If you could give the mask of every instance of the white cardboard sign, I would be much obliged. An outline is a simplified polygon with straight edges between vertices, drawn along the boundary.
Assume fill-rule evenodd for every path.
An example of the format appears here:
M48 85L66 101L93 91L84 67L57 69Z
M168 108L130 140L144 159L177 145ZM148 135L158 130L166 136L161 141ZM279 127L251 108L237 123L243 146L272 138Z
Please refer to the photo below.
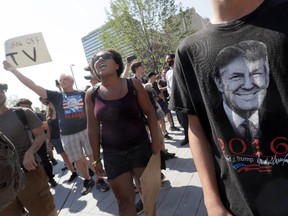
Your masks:
M12 65L16 68L18 68L30 66L44 63L52 61L44 40L42 33L40 32L41 33L36 33L12 38L6 41L5 42L4 47L5 45L5 50L6 60Z

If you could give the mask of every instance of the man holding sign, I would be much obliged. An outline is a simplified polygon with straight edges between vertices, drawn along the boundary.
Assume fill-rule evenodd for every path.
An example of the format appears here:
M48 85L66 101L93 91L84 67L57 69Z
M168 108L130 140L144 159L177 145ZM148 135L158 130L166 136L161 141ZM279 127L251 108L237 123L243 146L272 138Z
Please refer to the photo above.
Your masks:
M70 161L75 163L77 169L84 179L84 185L81 194L85 195L89 193L95 183L93 179L89 176L88 169L88 164L86 159L86 155L92 163L93 160L92 151L88 138L86 129L87 125L84 100L85 92L76 90L73 89L74 79L72 76L63 74L60 77L59 82L63 92L47 90L40 86L39 86L27 77L22 74L6 60L3 63L6 70L10 71L25 85L41 97L47 99L55 106L59 121L59 126L61 135L61 139L64 149L68 156ZM96 185L101 191L105 191L109 190L109 186L107 184L102 178L98 178ZM94 170L92 166L89 167Z

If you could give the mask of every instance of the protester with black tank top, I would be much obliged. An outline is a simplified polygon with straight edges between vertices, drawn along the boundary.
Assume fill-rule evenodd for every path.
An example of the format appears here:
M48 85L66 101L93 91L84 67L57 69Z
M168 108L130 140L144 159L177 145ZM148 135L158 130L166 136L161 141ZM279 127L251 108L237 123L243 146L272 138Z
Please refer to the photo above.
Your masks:
M155 112L146 92L141 83L134 79L132 81L137 93L135 93L125 78L120 78L124 68L121 55L116 51L112 49L106 49L99 52L93 57L90 65L92 73L101 79L101 83L95 87L88 89L85 97L88 123L88 135L93 151L94 160L93 165L97 174L101 176L107 173L108 179L118 204L119 215L136 215L135 202L135 196L133 178L135 179L141 193L140 178L149 160L151 155L159 153L161 148L159 142L157 128L157 120ZM143 112L147 118L147 122L151 137L151 142L145 128L145 124L139 113ZM103 149L103 155L105 170L104 171L100 156L100 142ZM93 101L91 97L93 94Z

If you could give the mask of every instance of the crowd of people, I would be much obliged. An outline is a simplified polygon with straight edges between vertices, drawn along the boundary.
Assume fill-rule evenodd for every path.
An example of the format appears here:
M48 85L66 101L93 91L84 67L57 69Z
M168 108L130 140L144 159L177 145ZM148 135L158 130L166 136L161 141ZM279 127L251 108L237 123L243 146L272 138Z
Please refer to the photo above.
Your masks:
M56 91L48 90L38 85L13 67L8 62L4 60L4 68L10 71L25 85L39 95L39 99L46 108L41 114L33 110L31 101L27 98L22 98L14 105L25 110L25 118L31 118L26 114L28 110L37 116L40 121L45 137L41 145L34 146L35 135L26 143L34 147L35 161L40 160L29 171L35 170L37 166L42 166L47 178L46 190L48 186L52 188L57 187L57 183L54 179L53 165L58 164L53 155L53 148L61 157L65 165L61 171L70 170L70 176L67 183L71 183L80 175L84 180L81 195L89 193L95 183L92 177L96 175L96 187L105 193L111 187L117 201L120 215L130 215L143 213L143 203L141 199L135 204L135 191L141 192L140 178L152 154L161 154L161 169L166 169L165 161L175 157L175 153L169 153L165 147L165 140L171 140L166 127L164 118L166 117L170 125L169 131L181 131L175 126L171 112L168 108L168 102L163 93L167 89L164 79L156 80L156 73L153 72L153 80L150 72L148 75L149 79L144 79L145 71L142 61L126 62L125 69L121 54L110 48L95 54L86 70L91 74L83 77L91 82L83 91L73 89L74 79L70 74L60 74ZM17 196L17 201L20 205L16 210L13 206L13 212L19 211L23 213L28 211L30 215L34 215L34 210ZM2 211L11 213L13 204ZM28 121L29 130L34 131L34 126ZM5 101L3 96L3 105L7 111L14 110L5 106ZM164 180L165 176L161 171L158 177ZM135 75L129 78L130 69ZM7 136L12 139L15 134ZM157 85L162 81L164 86ZM109 185L104 179L108 179Z
M15 201L2 211L1 215L18 215L27 209L31 215L57 215L50 187L57 187L52 168L53 155L49 146L53 146L61 156L67 168L71 173L68 183L74 181L79 174L83 179L82 195L88 194L95 183L92 176L95 175L96 187L104 192L111 188L117 201L119 216L134 215L143 212L142 189L140 179L153 153L161 158L161 170L166 169L165 161L175 157L175 153L168 152L165 147L165 140L171 140L170 131L183 131L184 139L180 142L180 146L189 145L203 188L204 200L208 215L218 216L243 215L288 215L288 200L286 195L288 186L287 139L288 108L287 103L287 66L286 61L288 28L285 22L287 15L288 1L258 0L211 0L214 12L214 17L205 29L185 38L174 53L165 55L166 68L159 75L156 71L146 72L143 63L135 60L124 63L121 54L114 49L109 48L96 52L85 70L91 73L84 78L91 81L84 91L73 89L74 77L62 73L59 78L59 91L48 90L36 84L4 60L4 68L12 73L26 86L40 96L40 100L47 108L45 118L33 110L29 99L20 99L16 105L22 107L27 120L28 129L24 127L15 109L5 106L7 85L0 84L0 129L15 145L19 155L20 163L26 173L27 181L25 189L19 193ZM135 186L140 193L140 200L135 204ZM181 128L175 127L174 111ZM39 200L37 195L43 192L43 200ZM165 179L164 173L159 173L159 179ZM129 71L133 74L130 78Z

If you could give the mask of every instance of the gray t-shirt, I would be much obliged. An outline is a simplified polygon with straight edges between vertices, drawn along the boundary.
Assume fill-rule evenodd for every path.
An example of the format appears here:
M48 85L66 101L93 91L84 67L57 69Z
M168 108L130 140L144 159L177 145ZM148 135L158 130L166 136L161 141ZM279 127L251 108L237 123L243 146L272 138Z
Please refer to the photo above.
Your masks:
M0 115L0 129L5 136L14 144L17 150L19 158L20 164L24 163L23 162L24 156L26 151L30 148L31 144L31 142L28 133L26 132L23 124L13 109L9 109L8 111ZM21 108L24 110L30 129L35 129L33 128L41 127L42 123L41 121L32 110L25 108Z

